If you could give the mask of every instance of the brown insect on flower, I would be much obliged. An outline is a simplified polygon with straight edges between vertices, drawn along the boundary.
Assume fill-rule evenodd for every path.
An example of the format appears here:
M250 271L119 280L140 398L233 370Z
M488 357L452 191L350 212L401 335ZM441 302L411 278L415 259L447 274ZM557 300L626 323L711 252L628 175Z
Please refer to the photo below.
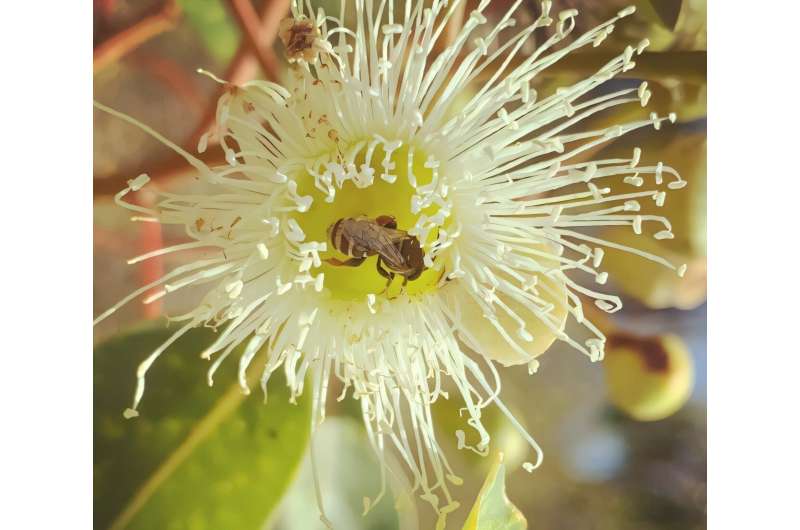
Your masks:
M364 217L346 218L340 219L331 225L328 230L329 238L333 247L350 258L345 262L332 257L325 261L333 265L358 267L370 256L377 255L376 266L378 273L391 282L397 274L404 277L403 285L418 278L426 268L424 264L424 253L418 239L405 231L397 229L397 223L394 217L387 215L381 215L374 219Z
M318 51L318 43L320 36L319 30L312 21L305 17L301 16L300 18L288 18L281 21L279 28L279 36L285 47L287 57L290 62L295 62L301 59L307 62L313 62L316 58Z

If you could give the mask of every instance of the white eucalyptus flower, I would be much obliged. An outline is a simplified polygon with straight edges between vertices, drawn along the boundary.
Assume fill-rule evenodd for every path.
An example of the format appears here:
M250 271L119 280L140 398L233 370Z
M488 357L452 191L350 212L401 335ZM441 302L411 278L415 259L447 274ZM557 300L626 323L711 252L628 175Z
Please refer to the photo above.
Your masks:
M115 199L147 220L182 226L194 241L153 252L138 259L189 249L210 249L209 256L174 269L156 283L142 287L98 318L160 284L161 290L144 302L179 294L184 287L207 285L204 300L188 314L170 318L184 324L140 365L133 406L125 415L134 416L144 393L146 372L168 346L191 328L207 325L222 328L215 342L202 355L211 361L207 382L239 343L247 342L238 364L242 391L250 393L247 371L257 352L267 351L260 384L265 394L272 372L282 370L295 397L312 381L314 424L323 421L331 378L342 381L341 401L349 393L360 400L365 426L379 460L392 447L411 472L415 489L443 515L457 507L447 487L459 483L436 439L430 405L454 389L481 441L470 449L485 453L491 438L481 423L481 409L494 404L506 413L538 455L528 471L541 462L541 450L499 401L500 377L494 365L528 364L534 372L538 357L558 338L596 360L602 359L605 336L583 316L581 296L610 313L622 307L618 297L577 283L569 274L575 270L601 286L608 276L600 270L604 247L619 248L676 269L662 258L604 241L585 232L599 226L621 225L662 238L672 237L669 223L661 217L638 215L639 200L664 202L663 186L675 190L685 184L673 169L663 165L638 167L639 149L628 159L580 161L580 154L634 129L662 124L661 116L599 130L581 130L582 120L623 103L645 106L650 94L646 87L608 91L593 90L630 67L647 42L629 48L587 78L548 94L538 95L529 85L542 71L577 48L597 46L632 8L581 36L571 36L576 10L550 15L550 1L542 2L542 15L528 27L516 27L512 14L521 2L517 1L494 27L487 27L486 0L467 16L462 30L449 46L433 51L459 1L403 1L344 0L337 18L295 2L280 31L292 64L286 87L261 80L231 87L219 102L217 133L229 165L210 167L145 126L102 105L95 106L139 126L185 156L214 193L183 195L164 193L153 211L123 201L124 196L148 183L146 174L134 179ZM358 266L337 266L327 258L348 259L334 248L327 231L340 219L391 217L424 251L424 273L404 286L401 274L389 284L376 269L377 255ZM552 36L530 55L518 58L523 45L539 27L552 29ZM569 336L564 330L569 315L585 328L585 337ZM343 25L348 16L356 21L353 28Z

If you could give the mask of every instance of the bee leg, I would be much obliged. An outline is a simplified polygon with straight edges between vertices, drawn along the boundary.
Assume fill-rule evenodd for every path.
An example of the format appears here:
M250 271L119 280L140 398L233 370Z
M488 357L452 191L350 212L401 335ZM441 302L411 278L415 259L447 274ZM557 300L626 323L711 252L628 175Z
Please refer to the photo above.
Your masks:
M383 268L382 263L380 255L376 261L376 268L378 273L382 276L387 279L387 282L385 290L388 290L389 287L394 278L394 273L390 272Z
M402 295L406 293L406 288L409 280L407 279L409 278L404 275L403 276L403 280L398 295Z
M366 258L352 258L345 261L342 261L336 258L329 258L323 261L335 266L343 266L356 267L360 265L364 262Z
M389 281L393 280L394 274L384 269L382 265L382 261L380 255L376 261L376 268L378 273Z

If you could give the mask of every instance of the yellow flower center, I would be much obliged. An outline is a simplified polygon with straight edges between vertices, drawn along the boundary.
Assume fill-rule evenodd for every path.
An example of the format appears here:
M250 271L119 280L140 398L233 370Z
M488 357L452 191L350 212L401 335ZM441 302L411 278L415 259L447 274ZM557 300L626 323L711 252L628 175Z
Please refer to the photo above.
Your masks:
M328 228L339 220L363 216L372 219L382 216L393 216L396 220L398 230L408 231L414 227L421 215L433 216L438 212L439 206L434 204L423 209L416 214L412 213L412 198L417 192L409 181L408 146L403 146L392 152L389 158L395 168L387 172L397 178L389 183L380 176L387 171L382 167L386 154L379 145L372 154L370 166L374 171L374 178L371 185L359 188L352 180L345 180L340 188L335 184L335 195L332 202L325 202L327 195L316 186L314 177L306 172L297 177L297 191L299 195L310 196L314 199L309 210L294 217L306 236L306 241L327 241L327 251L319 254L322 260L321 266L312 270L312 274L324 273L326 286L335 298L343 300L363 300L368 294L383 295L389 298L395 297L403 292L411 296L434 290L443 273L443 268L426 268L418 278L410 281L403 287L404 276L396 274L391 283L377 271L377 255L369 257L357 266L335 265L324 261L330 257L344 261L351 258L335 248L328 236ZM425 166L426 155L415 149L413 153L412 171L418 187L430 184L433 178L433 171ZM437 230L432 229L425 241L420 241L424 252L428 254L432 244L438 237ZM366 157L363 150L354 160L355 165L360 171ZM391 271L384 261L383 269Z

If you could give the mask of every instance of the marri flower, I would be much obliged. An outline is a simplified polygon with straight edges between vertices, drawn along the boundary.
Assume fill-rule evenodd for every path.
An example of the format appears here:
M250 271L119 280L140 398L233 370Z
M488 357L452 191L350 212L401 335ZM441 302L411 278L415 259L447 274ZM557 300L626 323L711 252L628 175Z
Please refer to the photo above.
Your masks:
M97 103L98 107L140 126L184 155L211 191L188 195L165 193L152 211L123 201L124 196L148 183L146 174L132 180L116 199L148 220L182 226L192 241L141 257L204 247L208 256L174 269L153 285L143 286L120 305L160 284L161 291L149 299L179 295L184 287L207 285L206 297L190 313L170 318L184 324L140 365L133 406L126 415L134 416L144 393L146 372L170 344L191 328L208 325L221 329L214 343L201 355L211 361L207 382L238 344L247 344L238 360L241 388L249 393L248 368L260 350L265 357L259 384L266 394L272 372L282 370L293 393L299 396L310 381L315 423L323 420L328 399L358 398L367 432L380 461L386 450L395 450L411 473L414 487L443 515L456 507L447 483L458 483L436 439L430 405L439 398L460 399L480 442L471 449L485 453L491 438L480 421L483 407L500 406L537 453L535 467L542 458L538 447L499 401L500 377L495 365L527 364L535 371L537 357L558 338L596 360L603 357L604 335L583 316L582 299L591 299L602 310L614 312L622 305L617 297L576 282L573 271L593 284L604 285L603 247L616 245L585 232L599 226L621 225L662 238L672 237L669 223L661 217L638 215L639 201L664 202L665 190L685 185L675 171L664 165L638 167L639 149L630 158L587 161L580 154L632 130L671 119L656 117L593 131L580 128L585 119L621 104L646 105L648 87L600 91L595 89L634 64L647 42L628 48L589 77L549 94L537 94L530 83L545 69L577 48L599 45L631 8L592 30L561 43L574 29L576 10L550 15L550 2L542 2L542 15L528 27L517 27L512 16L518 2L491 28L482 12L490 2L482 1L449 46L435 46L459 1L401 2L343 1L337 18L295 2L280 31L291 66L285 87L260 80L229 88L218 105L218 137L229 164L211 168L143 125ZM418 243L424 256L418 279L403 273L403 260L411 260L402 243ZM524 58L520 49L538 28L551 28L553 36ZM584 326L585 337L570 336L563 330L568 316ZM337 222L362 220L344 240L337 239ZM632 248L623 249L677 270L673 264ZM342 382L342 395L328 395L332 377ZM391 235L381 250L375 241L380 233Z

